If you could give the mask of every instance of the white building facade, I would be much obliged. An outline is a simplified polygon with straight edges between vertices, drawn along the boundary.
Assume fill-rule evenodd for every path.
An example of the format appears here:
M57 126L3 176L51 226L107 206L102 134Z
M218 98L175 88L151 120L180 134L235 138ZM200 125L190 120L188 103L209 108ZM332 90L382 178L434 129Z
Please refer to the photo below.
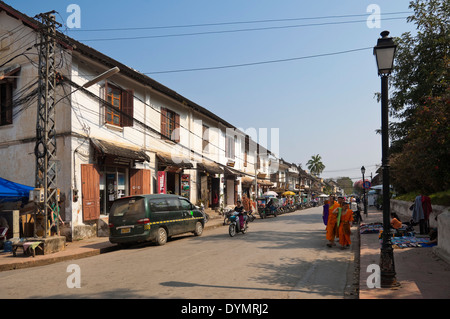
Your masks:
M61 215L67 224L66 235L73 240L103 234L111 205L115 199L125 196L154 193L172 193L188 197L193 204L202 204L213 209L236 203L243 195L256 196L255 191L269 186L270 166L276 167L276 157L252 139L249 135L202 107L152 79L93 49L58 33L56 70L60 75L56 89L56 137L57 179L61 195ZM34 186L36 169L34 149L36 144L37 76L38 57L36 48L26 49L39 41L39 24L34 20L0 2L0 61L5 77L0 82L3 92L9 92L2 95L0 134L0 176L18 183ZM112 67L119 67L120 72L85 89L82 85Z

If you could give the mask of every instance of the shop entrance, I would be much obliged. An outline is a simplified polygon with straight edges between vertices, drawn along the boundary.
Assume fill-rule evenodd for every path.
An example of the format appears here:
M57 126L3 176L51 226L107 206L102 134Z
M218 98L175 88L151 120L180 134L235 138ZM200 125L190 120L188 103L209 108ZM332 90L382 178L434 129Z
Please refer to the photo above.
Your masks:
M102 214L108 215L114 200L128 195L127 170L126 168L114 167L106 167L105 170L100 173L100 210Z

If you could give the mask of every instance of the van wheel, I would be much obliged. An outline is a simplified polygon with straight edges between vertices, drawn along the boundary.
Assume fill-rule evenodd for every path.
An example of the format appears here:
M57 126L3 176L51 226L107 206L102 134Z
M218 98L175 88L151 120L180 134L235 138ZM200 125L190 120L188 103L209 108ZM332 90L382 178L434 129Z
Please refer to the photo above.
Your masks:
M197 222L195 226L194 235L197 236L201 236L203 232L203 226L201 222Z
M166 244L168 238L167 235L167 231L162 227L158 229L156 240L157 244L161 246L165 244Z

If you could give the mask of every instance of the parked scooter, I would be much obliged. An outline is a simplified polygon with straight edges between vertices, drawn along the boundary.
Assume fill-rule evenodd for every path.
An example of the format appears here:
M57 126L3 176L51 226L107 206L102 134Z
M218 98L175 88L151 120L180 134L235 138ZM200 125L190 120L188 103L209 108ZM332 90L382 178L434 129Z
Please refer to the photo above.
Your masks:
M247 231L248 227L248 218L246 218L244 222L244 226L241 228L239 219L239 215L242 215L240 214L234 214L229 217L230 222L229 229L229 234L232 238L233 237L239 232L245 233Z
M204 219L205 225L209 220L209 215L205 212L203 202L200 206L196 206L197 209L200 210L204 217Z

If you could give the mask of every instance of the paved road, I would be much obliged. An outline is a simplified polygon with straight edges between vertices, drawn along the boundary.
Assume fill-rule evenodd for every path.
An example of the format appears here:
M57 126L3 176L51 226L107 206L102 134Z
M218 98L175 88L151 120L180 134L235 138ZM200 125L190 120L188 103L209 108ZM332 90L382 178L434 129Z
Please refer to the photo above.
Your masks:
M205 231L202 237L182 236L171 240L164 246L142 245L93 257L40 267L10 271L0 272L0 298L158 298L227 299L246 298L255 299L266 298L285 299L308 298L343 298L347 279L347 273L354 256L351 250L342 250L326 247L324 226L321 221L321 208L313 208L253 222L248 233L230 237L226 227ZM80 288L68 288L67 281L68 277L72 278L77 272L66 272L71 264L79 265ZM76 279L69 282L75 284Z

